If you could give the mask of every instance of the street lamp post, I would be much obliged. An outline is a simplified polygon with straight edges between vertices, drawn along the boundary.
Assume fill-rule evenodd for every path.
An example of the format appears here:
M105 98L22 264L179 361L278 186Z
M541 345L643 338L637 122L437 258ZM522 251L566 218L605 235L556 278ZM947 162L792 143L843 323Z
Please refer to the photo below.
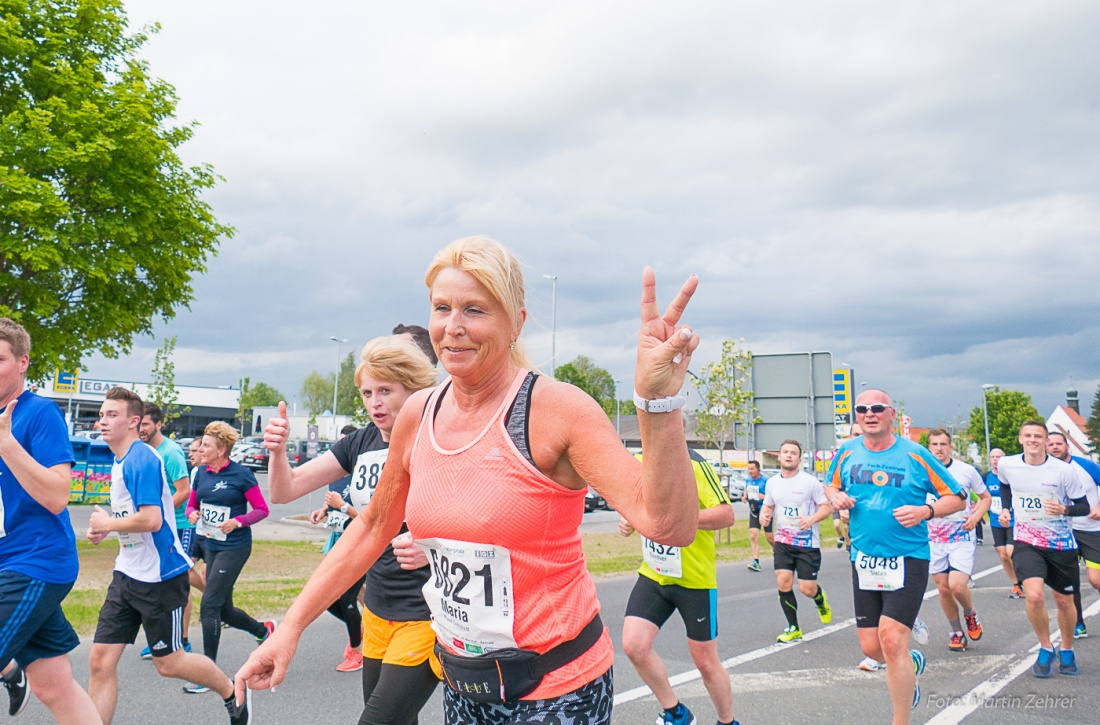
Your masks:
M997 386L991 384L982 384L983 413L985 437L986 466L990 465L990 450L991 452L990 441L989 424L987 402L987 392Z
M552 281L552 312L551 319L552 341L551 374L551 378L556 376L556 291L557 275L544 274L543 278L548 279Z
M333 412L333 436L332 440L336 440L337 436L337 404L338 388L341 364L340 353L340 344L348 341L348 339L343 339L333 336L329 339L336 343L337 356L336 359L336 368L334 384L334 392L332 414Z

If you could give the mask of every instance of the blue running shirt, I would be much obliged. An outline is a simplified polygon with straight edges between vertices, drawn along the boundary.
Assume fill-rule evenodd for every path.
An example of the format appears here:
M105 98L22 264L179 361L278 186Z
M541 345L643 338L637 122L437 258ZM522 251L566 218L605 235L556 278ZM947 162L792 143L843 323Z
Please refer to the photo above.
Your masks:
M875 557L890 557L903 556L926 560L930 558L927 523L923 521L909 529L903 526L894 518L893 509L906 505L924 506L928 493L938 497L961 493L962 489L941 463L925 447L899 437L890 448L880 452L868 451L861 437L845 442L834 457L827 478L828 486L843 491L857 500L850 512L850 529L853 557L857 550Z
M74 534L67 509L55 515L31 497L0 457L0 571L12 571L52 584L69 584L77 579L79 565ZM60 464L74 464L74 456L61 411L56 404L29 391L25 391L18 397L12 417L12 435L36 462L48 468Z

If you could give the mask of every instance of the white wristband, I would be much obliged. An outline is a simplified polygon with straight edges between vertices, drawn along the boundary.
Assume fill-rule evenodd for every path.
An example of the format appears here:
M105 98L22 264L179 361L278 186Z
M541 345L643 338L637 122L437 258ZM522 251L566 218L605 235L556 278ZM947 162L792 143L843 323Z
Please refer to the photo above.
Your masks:
M643 398L635 390L633 396L633 401L638 409L648 413L664 413L682 409L686 402L686 395L680 395L648 400Z

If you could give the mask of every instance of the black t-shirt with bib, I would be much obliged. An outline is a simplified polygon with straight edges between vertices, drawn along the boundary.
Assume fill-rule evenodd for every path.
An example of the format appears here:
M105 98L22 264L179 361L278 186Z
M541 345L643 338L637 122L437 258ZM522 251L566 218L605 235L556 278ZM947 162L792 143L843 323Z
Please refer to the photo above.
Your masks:
M396 559L392 546L387 545L386 549L367 573L364 600L366 607L377 617L392 621L430 621L430 612L423 598L423 587L430 575L430 566L411 571L402 569ZM371 424L349 434L334 444L331 451L342 468L351 475L349 494L350 503L361 513L373 495L385 464L388 445L375 425ZM402 523L401 534L408 531L407 525Z

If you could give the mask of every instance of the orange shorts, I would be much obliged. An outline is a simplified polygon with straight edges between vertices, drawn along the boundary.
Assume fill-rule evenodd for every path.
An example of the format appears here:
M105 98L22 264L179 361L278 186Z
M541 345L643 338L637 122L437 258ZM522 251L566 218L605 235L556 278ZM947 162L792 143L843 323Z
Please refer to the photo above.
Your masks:
M427 659L437 678L441 676L439 663L434 653L435 634L429 621L395 622L379 618L365 608L362 613L363 621L363 638L362 653L364 657L381 661L385 664L404 666L418 666Z

